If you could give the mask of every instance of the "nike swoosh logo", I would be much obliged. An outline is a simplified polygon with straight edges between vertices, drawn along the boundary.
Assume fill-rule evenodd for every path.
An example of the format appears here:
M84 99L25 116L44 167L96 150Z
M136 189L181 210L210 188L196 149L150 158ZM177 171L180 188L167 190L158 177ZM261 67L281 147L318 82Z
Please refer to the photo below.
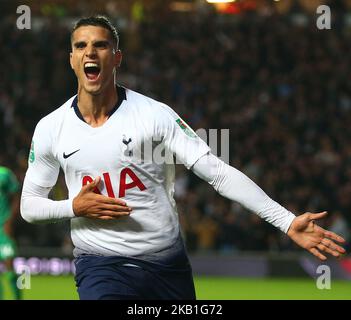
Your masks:
M67 154L66 155L64 151L63 153L63 158L66 159L74 154L80 150L80 149L77 150L71 153Z

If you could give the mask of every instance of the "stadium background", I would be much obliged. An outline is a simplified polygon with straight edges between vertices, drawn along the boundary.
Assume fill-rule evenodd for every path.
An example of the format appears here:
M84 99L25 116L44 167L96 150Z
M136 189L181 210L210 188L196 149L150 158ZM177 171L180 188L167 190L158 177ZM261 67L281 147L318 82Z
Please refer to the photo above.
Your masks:
M344 236L350 250L351 172L351 147L348 142L351 135L351 87L349 79L351 68L351 1L285 0L238 0L229 4L210 4L203 0L158 1L154 0L132 1L114 0L84 1L54 0L18 1L0 0L0 48L2 58L0 84L0 163L13 169L20 181L24 178L32 133L39 119L60 105L76 92L76 81L68 62L70 28L77 17L103 12L111 18L120 32L120 46L124 55L118 83L169 104L194 128L230 128L230 164L244 172L255 181L273 198L295 213L329 211L329 217L323 222L323 226ZM319 262L307 255L291 243L288 238L253 214L216 194L214 190L182 167L177 166L176 196L183 232L193 264L200 298L351 298L351 261L348 257L330 262L335 287L327 293L316 289L314 279ZM74 298L74 285L71 279L71 243L68 223L40 226L27 224L19 217L14 224L20 259L16 260L16 267L23 263L30 264L33 274L43 275L32 278L33 289L25 293L26 298ZM319 30L316 26L316 8L321 4L329 4L332 13L331 30ZM30 5L32 18L30 30L16 30L16 7L23 4ZM64 199L67 193L62 175L51 194L52 199ZM54 282L63 287L59 290L47 288ZM259 281L265 284L260 295Z

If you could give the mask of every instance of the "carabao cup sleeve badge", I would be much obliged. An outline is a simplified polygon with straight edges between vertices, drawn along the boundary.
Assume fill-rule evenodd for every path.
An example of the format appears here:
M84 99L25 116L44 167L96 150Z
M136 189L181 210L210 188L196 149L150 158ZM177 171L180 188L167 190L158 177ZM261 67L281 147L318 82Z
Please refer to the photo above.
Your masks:
M29 163L33 163L35 160L34 145L34 141L32 141L30 150L29 155L29 159L28 157Z
M177 123L180 127L185 133L187 135L190 137L195 138L197 137L196 133L190 128L187 125L182 119L178 118L176 121Z

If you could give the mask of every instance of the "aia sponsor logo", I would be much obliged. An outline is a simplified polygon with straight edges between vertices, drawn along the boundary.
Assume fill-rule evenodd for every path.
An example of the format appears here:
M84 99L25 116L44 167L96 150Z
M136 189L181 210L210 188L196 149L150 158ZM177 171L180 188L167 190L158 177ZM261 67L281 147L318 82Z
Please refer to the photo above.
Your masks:
M145 186L135 173L129 168L125 168L121 170L120 175L119 183L118 198L123 198L126 194L126 190L134 188L139 188L140 191L144 191L146 188ZM108 196L112 198L116 198L115 193L112 186L110 174L108 173L103 173L102 180L104 181L106 189ZM93 182L95 179L90 176L84 176L82 182L83 187L88 184ZM93 191L98 194L102 194L96 186ZM132 182L127 183L127 178Z

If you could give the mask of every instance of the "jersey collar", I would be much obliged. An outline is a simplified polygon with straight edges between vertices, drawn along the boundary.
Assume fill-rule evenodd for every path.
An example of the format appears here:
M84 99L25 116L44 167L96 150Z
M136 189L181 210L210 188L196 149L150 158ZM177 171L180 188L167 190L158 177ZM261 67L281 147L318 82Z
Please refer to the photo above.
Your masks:
M118 100L116 104L111 110L108 114L108 117L111 117L114 112L118 109L121 104L122 104L123 100L127 100L126 94L126 90L124 87L117 85L116 87L118 96ZM72 103L71 108L73 108L78 118L84 122L86 122L83 117L78 107L78 94L74 99Z

